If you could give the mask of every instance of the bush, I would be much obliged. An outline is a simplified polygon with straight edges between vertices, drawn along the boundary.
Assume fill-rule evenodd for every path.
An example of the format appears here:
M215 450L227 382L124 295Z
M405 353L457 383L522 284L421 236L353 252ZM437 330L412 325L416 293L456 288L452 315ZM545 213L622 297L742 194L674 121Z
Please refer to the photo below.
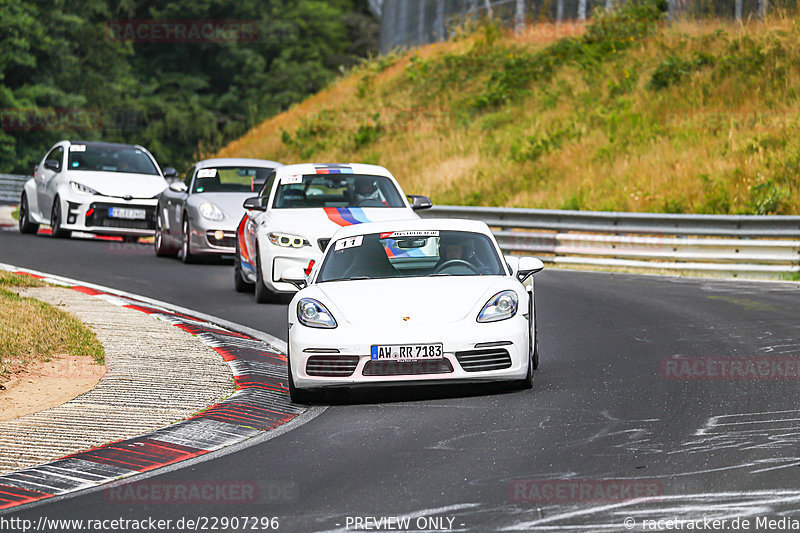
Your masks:
M660 63L654 72L648 85L648 88L656 90L666 89L671 86L679 83L696 71L704 67L715 64L715 59L712 55L704 53L696 53L693 60L680 58L674 55L670 55L667 59Z
M789 191L785 188L777 185L771 180L767 180L751 187L749 207L753 214L764 215L778 214L782 212L784 208L784 203L790 196Z

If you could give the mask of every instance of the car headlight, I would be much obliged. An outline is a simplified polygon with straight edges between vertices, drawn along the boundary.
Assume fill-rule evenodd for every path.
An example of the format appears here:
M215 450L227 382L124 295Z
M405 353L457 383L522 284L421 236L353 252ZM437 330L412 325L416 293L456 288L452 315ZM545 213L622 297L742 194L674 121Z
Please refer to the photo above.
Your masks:
M80 194L96 195L100 193L95 190L82 184L72 181L70 183L73 191Z
M331 329L337 327L337 323L331 314L325 306L316 300L308 298L303 298L298 302L297 309L297 316L299 321L303 324L309 327Z
M273 232L266 235L272 244L283 247L288 247L301 248L305 246L310 246L310 242L302 237L290 234L276 233Z
M507 319L512 317L516 314L518 307L518 298L516 293L511 290L507 290L494 295L483 307L477 318L477 322L493 322Z
M218 221L223 219L224 215L222 211L214 204L207 201L200 204L199 209L201 215L205 218L211 220Z

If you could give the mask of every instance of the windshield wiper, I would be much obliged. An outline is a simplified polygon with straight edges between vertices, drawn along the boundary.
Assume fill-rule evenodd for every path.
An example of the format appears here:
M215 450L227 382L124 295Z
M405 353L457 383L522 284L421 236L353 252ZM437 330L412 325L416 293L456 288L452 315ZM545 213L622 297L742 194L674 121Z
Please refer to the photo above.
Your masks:
M430 274L429 277L450 276L454 275L453 274L447 273L437 273L435 274Z
M353 276L355 277L341 278L336 281L362 280L372 279L374 279L368 276Z

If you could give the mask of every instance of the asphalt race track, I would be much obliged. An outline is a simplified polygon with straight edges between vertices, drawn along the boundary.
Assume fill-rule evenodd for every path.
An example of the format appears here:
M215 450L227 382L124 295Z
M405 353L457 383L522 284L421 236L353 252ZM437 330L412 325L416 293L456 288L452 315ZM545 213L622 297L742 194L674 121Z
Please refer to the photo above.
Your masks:
M169 519L176 530L178 520L205 518L206 531L244 530L229 519L278 517L280 531L353 530L369 518L407 517L410 530L443 531L627 531L625 520L639 532L644 520L694 519L750 520L746 530L757 531L756 519L800 518L800 389L798 383L800 352L800 285L789 283L728 282L549 270L536 277L542 360L531 391L513 391L493 386L358 392L341 399L308 423L268 441L226 456L146 479L150 499L105 490L79 495L3 516L30 519ZM253 327L285 339L286 305L259 305L233 290L231 263L184 265L177 260L156 258L149 247L88 240L63 240L1 232L0 262L67 276L155 298ZM195 482L259 487L258 497L238 499L223 491L201 503L153 503L153 487L197 486ZM758 367L757 377L743 369ZM254 529L266 531L261 520Z

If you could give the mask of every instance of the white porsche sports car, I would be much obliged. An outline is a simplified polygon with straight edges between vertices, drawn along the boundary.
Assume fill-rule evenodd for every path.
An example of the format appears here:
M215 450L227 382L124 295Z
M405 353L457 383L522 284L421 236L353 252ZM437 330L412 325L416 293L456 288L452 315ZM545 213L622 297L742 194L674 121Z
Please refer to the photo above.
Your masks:
M364 224L342 228L334 236L321 263L308 275L300 268L287 268L281 278L302 288L289 304L288 367L289 391L294 402L309 402L314 391L323 388L462 381L475 382L500 380L517 381L521 387L531 388L533 371L538 365L538 345L532 276L545 265L537 258L510 256L504 258L489 228L483 222L451 219L427 219Z
M73 230L105 235L119 235L131 239L154 234L157 197L168 186L165 178L177 176L175 169L167 168L162 171L153 156L144 147L121 144L64 140L54 145L36 168L34 177L26 182L20 201L19 227L22 233L37 233L40 224L50 224L53 237L70 237Z
M431 207L428 197L409 195L410 204L398 183L388 170L380 166L360 164L296 164L277 168L267 179L258 196L246 200L244 206L247 212L238 226L234 270L234 285L237 291L242 292L255 289L255 300L260 303L271 301L277 294L294 292L298 290L291 284L281 281L280 274L289 267L296 266L308 268L312 261L318 261L335 231L341 227L376 221L420 218L413 210Z

